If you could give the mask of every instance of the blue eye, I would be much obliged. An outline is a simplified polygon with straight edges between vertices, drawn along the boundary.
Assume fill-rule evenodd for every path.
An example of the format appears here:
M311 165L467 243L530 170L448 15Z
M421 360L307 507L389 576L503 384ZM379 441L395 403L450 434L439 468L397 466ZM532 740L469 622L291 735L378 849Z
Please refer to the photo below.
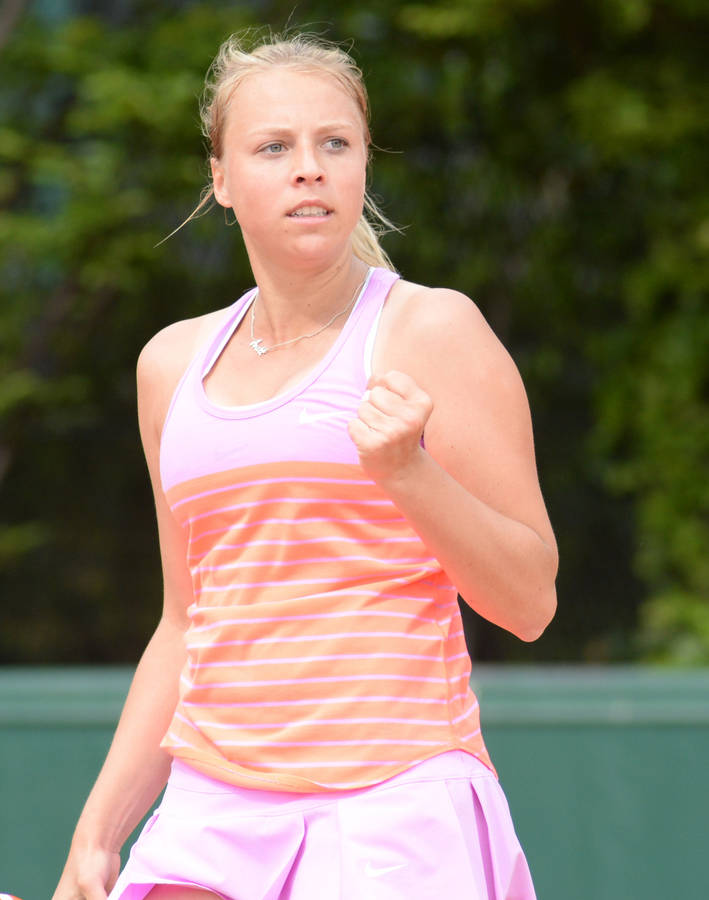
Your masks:
M340 138L332 138L327 141L327 144L330 145L331 149L337 150L344 149L348 144L347 140Z
M269 144L262 148L264 152L270 155L274 155L280 153L284 148L284 144L280 142L274 142Z

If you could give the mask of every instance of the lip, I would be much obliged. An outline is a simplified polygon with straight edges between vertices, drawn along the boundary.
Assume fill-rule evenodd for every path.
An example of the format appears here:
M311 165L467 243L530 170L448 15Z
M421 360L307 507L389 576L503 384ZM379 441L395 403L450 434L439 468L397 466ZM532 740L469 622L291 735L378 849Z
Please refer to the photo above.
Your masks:
M317 199L305 199L289 210L286 215L290 216L298 210L307 207L317 207L325 210L329 214L333 212L333 209L329 207L321 201ZM307 216L302 218L308 218Z

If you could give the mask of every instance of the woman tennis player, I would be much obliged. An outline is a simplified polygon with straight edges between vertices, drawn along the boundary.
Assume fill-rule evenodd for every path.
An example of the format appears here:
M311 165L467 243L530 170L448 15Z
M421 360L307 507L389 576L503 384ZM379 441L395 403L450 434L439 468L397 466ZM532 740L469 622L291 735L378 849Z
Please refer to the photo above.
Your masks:
M365 192L369 148L368 107L360 72L346 52L325 42L298 35L244 49L236 36L224 44L211 68L202 112L211 152L211 196L235 213L257 285L226 309L169 326L146 344L138 363L139 419L156 504L164 578L164 613L137 669L109 755L78 823L55 900L320 900L530 899L535 891L497 777L484 745L456 592L479 614L527 642L540 636L555 612L556 545L538 484L528 403L518 371L472 301L453 290L411 284L397 275L362 212L377 215ZM119 849L167 783L164 796L119 876Z

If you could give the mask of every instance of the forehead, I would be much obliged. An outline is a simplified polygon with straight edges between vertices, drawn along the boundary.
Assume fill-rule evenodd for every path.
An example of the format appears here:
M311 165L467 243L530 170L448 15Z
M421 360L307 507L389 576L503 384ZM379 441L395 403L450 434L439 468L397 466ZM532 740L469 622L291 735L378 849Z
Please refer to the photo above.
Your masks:
M353 97L334 75L327 72L298 71L287 67L274 67L248 74L233 92L229 102L229 117L232 123L238 121L243 128L256 127L262 122L277 123L286 126L300 121L305 117L312 122L320 118L335 119L364 128L363 116L358 104Z

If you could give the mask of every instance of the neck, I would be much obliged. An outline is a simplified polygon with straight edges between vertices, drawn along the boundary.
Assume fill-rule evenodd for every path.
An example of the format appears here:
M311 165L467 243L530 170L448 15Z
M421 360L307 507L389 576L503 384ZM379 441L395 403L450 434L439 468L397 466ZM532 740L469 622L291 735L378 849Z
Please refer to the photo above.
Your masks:
M258 289L258 308L256 314L259 335L267 345L285 341L321 326L346 305L366 276L368 266L348 251L347 255L328 267L285 271L259 265L256 260L252 260L252 267Z

